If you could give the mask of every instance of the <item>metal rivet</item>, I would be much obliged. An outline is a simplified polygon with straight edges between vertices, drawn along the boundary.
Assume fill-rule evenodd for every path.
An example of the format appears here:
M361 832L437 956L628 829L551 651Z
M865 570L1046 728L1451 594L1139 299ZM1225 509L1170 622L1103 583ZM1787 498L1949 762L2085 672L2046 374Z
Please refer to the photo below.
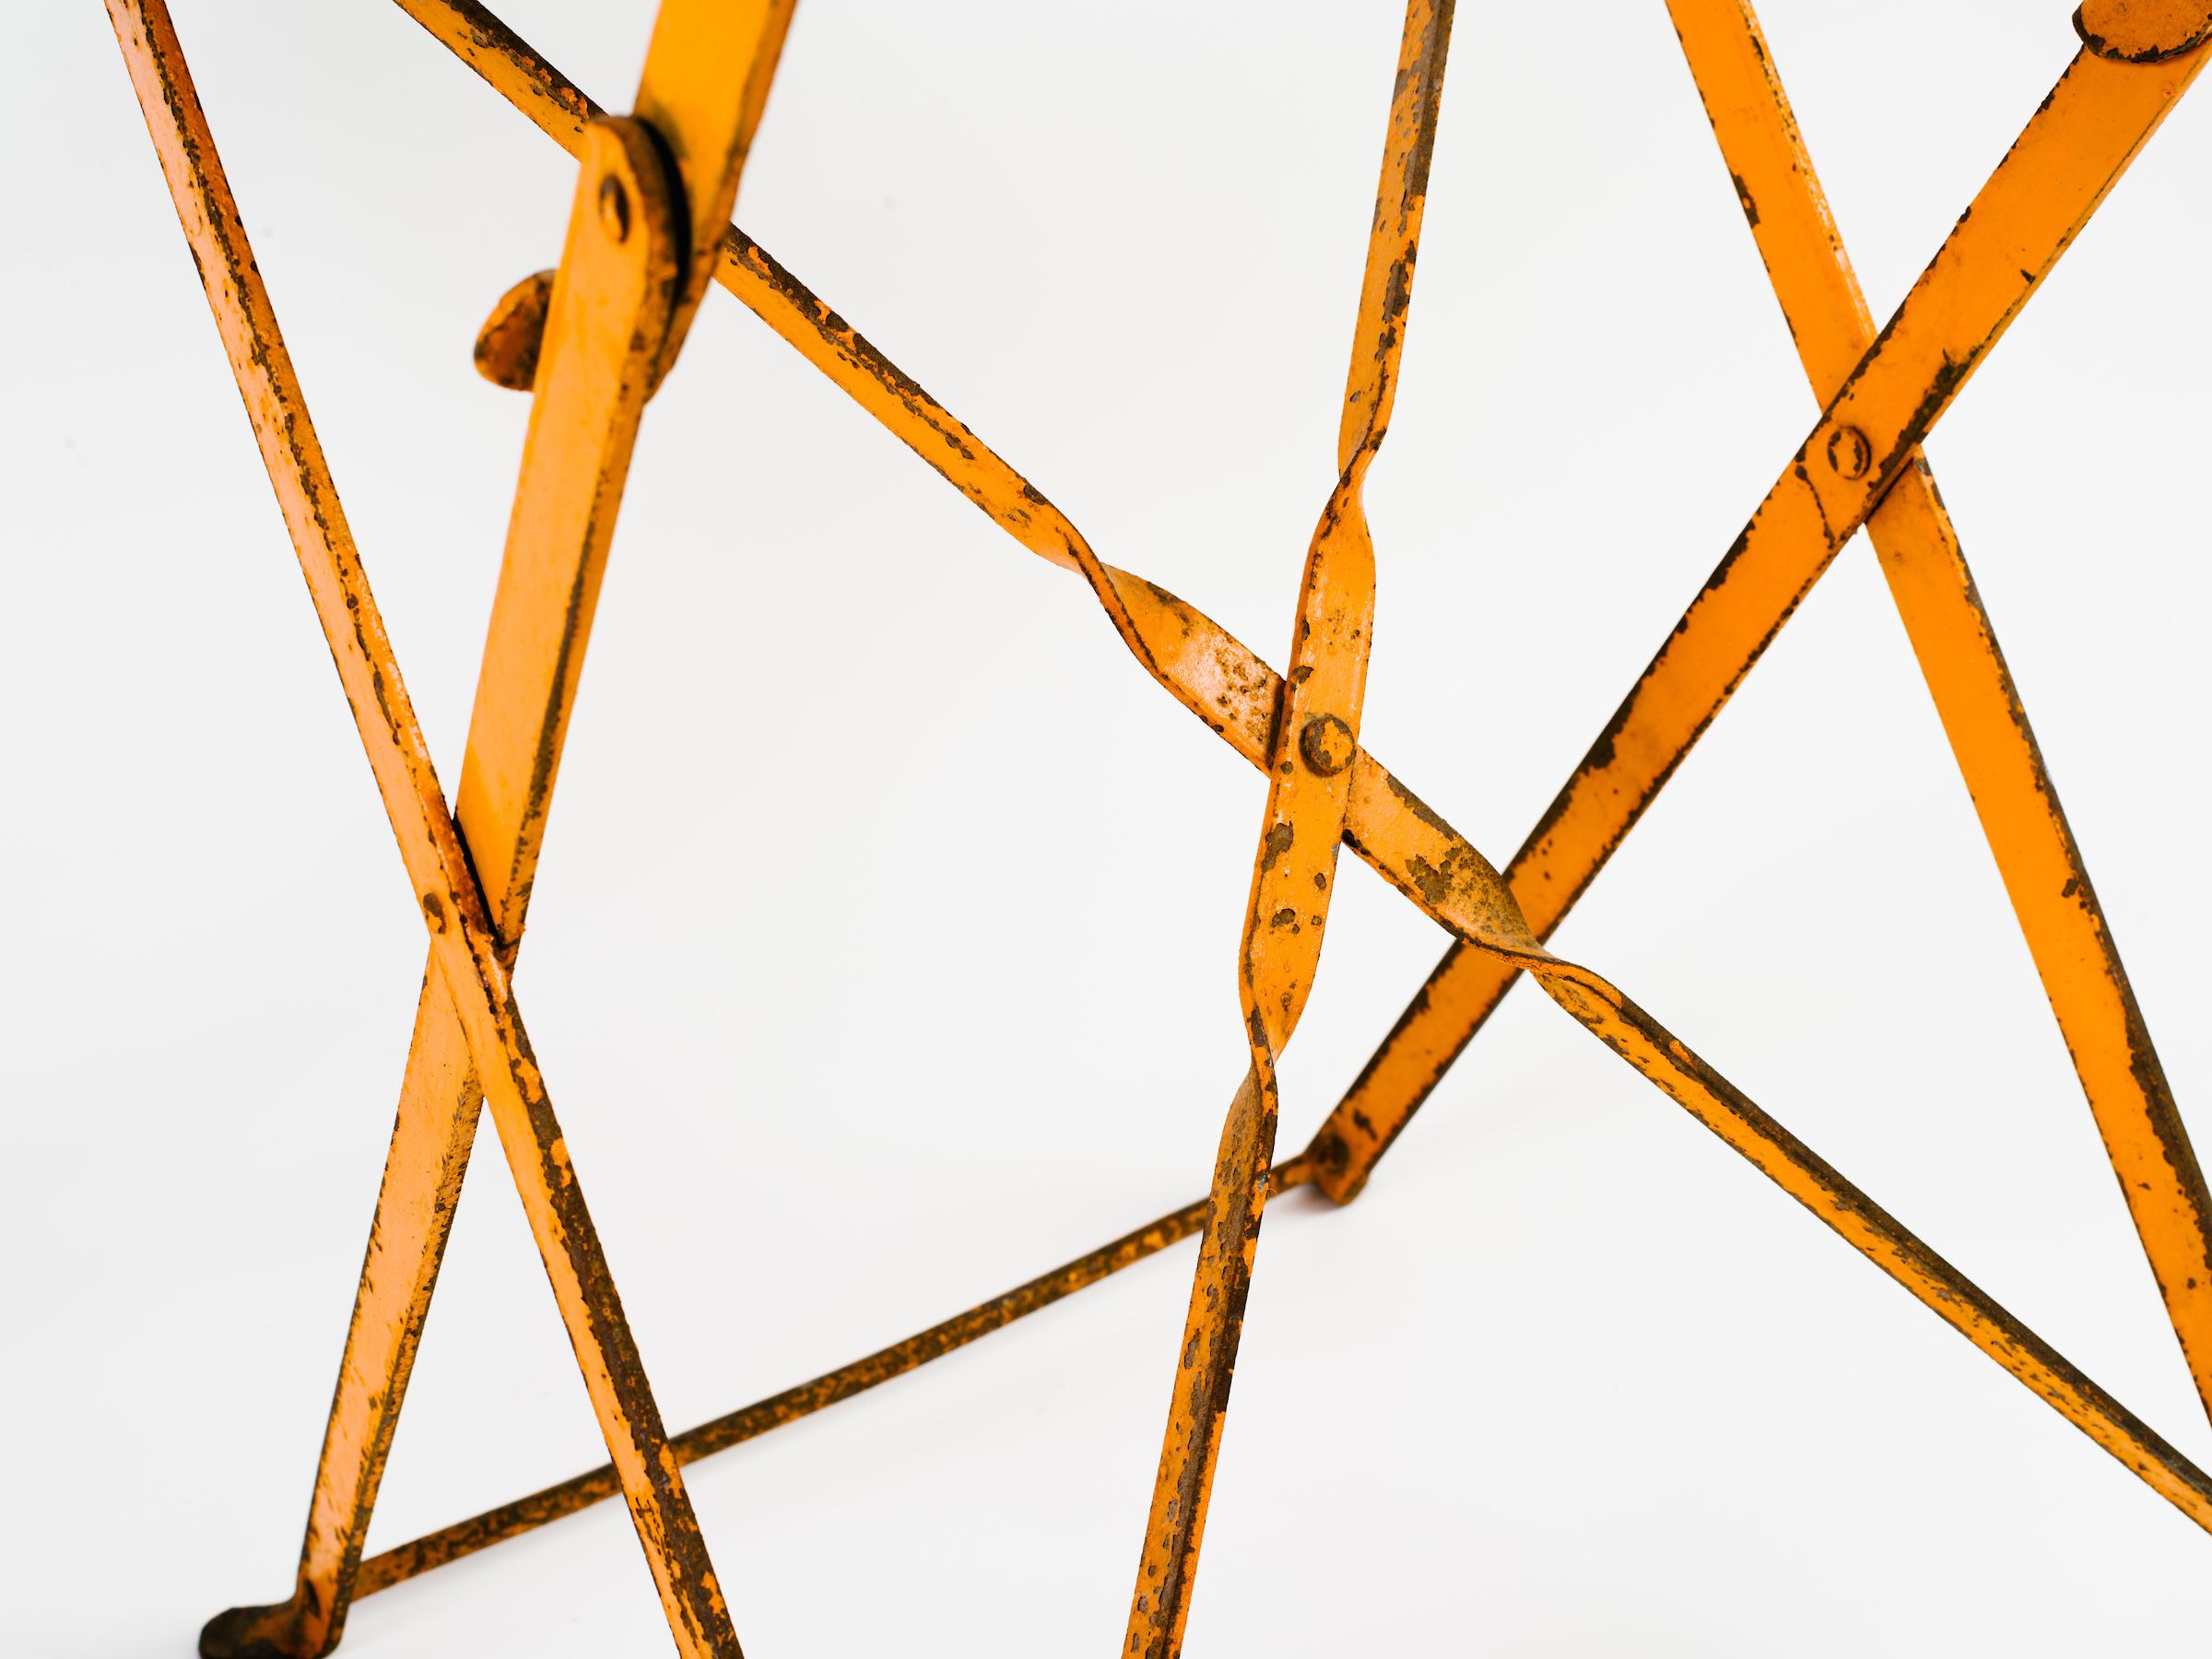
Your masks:
M610 174L603 180L598 194L599 218L604 229L610 240L618 244L626 241L629 228L630 211L628 194L620 180Z
M1300 734L1300 750L1308 767L1318 775L1327 777L1341 772L1350 764L1357 751L1356 740L1347 724L1332 713L1313 716L1305 724Z
M1827 445L1827 458L1831 469L1843 478L1854 480L1865 476L1872 463L1871 445L1865 433L1853 426L1841 426L1831 435Z

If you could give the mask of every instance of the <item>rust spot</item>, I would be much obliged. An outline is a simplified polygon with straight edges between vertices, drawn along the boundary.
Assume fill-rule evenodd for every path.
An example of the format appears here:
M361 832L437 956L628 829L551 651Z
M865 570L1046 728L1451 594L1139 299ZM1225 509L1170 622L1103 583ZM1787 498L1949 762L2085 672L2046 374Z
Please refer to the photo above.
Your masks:
M1732 171L1730 176L1739 200L1739 205L1750 228L1756 229L1760 221L1755 202L1746 182L1741 175Z

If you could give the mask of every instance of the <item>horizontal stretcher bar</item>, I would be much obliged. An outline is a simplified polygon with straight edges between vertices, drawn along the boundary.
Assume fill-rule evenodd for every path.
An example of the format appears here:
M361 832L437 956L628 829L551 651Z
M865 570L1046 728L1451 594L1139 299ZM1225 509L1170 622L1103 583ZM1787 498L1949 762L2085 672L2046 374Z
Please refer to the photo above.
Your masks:
M1197 1233L1204 1221L1207 1202L1203 1197L1053 1270L890 1347L674 1436L668 1443L684 1466L780 1428L921 1367ZM603 1465L362 1560L353 1590L356 1597L372 1594L620 1494L613 1465ZM1309 1182L1312 1169L1302 1155L1275 1166L1270 1180L1270 1197Z

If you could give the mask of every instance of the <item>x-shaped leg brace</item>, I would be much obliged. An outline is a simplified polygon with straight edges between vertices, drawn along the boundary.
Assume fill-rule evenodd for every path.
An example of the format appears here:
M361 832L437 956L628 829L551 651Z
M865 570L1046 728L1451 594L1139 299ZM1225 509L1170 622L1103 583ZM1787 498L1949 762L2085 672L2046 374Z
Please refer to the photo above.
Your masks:
M674 359L705 286L789 16L789 0L731 7L704 0L668 0L657 22L639 99L640 117L598 119L580 133L581 174L559 271L550 286L528 437L463 773L458 830L447 808L162 0L109 0L112 17L432 939L394 1138L322 1462L295 1593L285 1604L223 1614L202 1635L203 1653L307 1654L326 1652L340 1637L365 1530L477 1124L479 1098L489 1105L680 1653L735 1656L737 1642L509 982L594 607L645 398Z
M2063 1032L2200 1396L2212 1412L2212 1200L2074 838L1928 466L1915 452L1899 470L1866 526ZM1559 925L1841 547L1845 535L1776 535L1758 519L1718 570L1503 873L1540 938ZM1876 341L1874 325L1754 14L1742 0L1667 0L1684 50L1814 392L1832 401ZM1456 940L1311 1144L1315 1184L1341 1203L1358 1195L1381 1157L1515 981L1512 969ZM2097 169L2122 166L2150 130L2114 102L2102 140L2069 159L2040 120L1970 211L1975 222L2017 233L2021 262L2053 259L2101 194ZM2172 7L2163 33L2127 37L2093 5L2079 18L2090 43L2065 81L2127 85L2131 59L2202 38L2203 7ZM1814 478L1872 461L1848 419L1825 420L1802 458ZM1989 343L1962 335L1935 362L1923 396L1947 399ZM2079 164L2073 188L2043 220L2018 217L2041 188L2038 156ZM1939 288L1918 300L1919 315L1959 301ZM1897 437L1918 441L1941 402ZM1890 326L1877 357L1895 359Z
M1894 485L1918 476L1917 443L2196 71L2210 16L2198 7L2112 4L2085 8L2081 53L1878 340L1848 378L1583 772L1599 780L1580 800L1627 799L1623 832L1820 570ZM1454 935L1462 951L1532 975L1562 1006L1944 1317L2199 1522L2212 1528L2212 1488L2202 1475L1737 1093L1606 982L1544 951L1507 882L1356 745L1341 765L1343 839ZM735 231L724 246L720 279L1034 551L1083 573L1140 662L1246 757L1271 773L1292 740L1282 712L1297 696L1223 630L1175 598L1100 563L1051 504ZM668 1444L670 1465L871 1384L1187 1234L1206 1213L1198 1205L896 1348ZM429 0L402 2L555 135L574 139L585 102L478 8ZM1694 697L1705 659L1727 660L1741 659L1700 714ZM590 1502L606 1475L627 1486L619 1453L615 1466L554 1490ZM1275 1171L1276 1190L1313 1175L1310 1155ZM413 1571L476 1545L457 1538L456 1547L418 1553ZM509 1531L577 1506L559 1500Z

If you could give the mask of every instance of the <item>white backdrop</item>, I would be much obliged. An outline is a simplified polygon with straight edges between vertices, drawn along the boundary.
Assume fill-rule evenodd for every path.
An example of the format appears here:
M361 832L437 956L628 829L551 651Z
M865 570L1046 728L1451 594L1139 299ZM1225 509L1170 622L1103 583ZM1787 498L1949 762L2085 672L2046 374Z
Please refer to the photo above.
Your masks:
M539 883L521 995L667 1418L688 1425L900 1336L1200 1194L1242 1056L1232 962L1263 784L1135 668L1079 584L1022 552L724 294L646 420ZM11 1500L0 1512L0 1649L45 1655L184 1655L207 1614L285 1593L403 1061L424 939L100 6L8 7L6 534L0 1216ZM1300 1193L1269 1217L1189 1635L1192 1654L2055 1654L2187 1651L2212 1616L2212 1544L1537 997L1517 992L1350 1209ZM1395 5L803 1L739 209L747 229L1070 512L1105 557L1171 586L1277 661L1330 452L1399 21ZM1368 742L1494 858L1512 852L1815 415L1661 5L1506 8L1466 1L1458 18L1398 416L1369 489L1382 579ZM2212 1443L1887 593L1862 541L1848 549L1560 935L2194 1457ZM2206 92L2147 149L1928 446L2185 1110L2208 1138L2202 661ZM467 362L490 300L557 254L573 166L392 6L174 0L179 27L444 778L454 778L526 409ZM691 1487L749 1653L1102 1653L1124 1618L1187 1286L1189 1245L913 1377L695 1468ZM2064 0L1769 0L1766 27L1877 314L1891 307L2075 50ZM502 1164L484 1139L371 1537L381 1547L598 1461L596 1434ZM655 1598L617 1505L361 1603L343 1650L354 1656L665 1652ZM1320 985L1286 1068L1284 1148L1303 1144L1441 949L1435 928L1349 861ZM506 0L508 20L606 103L635 85L649 8Z

